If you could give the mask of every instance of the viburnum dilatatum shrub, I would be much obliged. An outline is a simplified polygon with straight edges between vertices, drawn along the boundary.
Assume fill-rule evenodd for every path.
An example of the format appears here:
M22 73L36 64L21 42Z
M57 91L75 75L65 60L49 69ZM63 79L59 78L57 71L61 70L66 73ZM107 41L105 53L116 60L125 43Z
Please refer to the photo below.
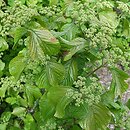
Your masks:
M38 0L0 0L0 129L3 130L109 130L111 125L117 130L121 129L130 130L130 100L123 102L122 97L129 87L126 81L129 77L128 72L130 68L130 4L129 0L124 0L120 1L116 0ZM108 69L112 76L111 86L104 86L100 81L97 71L105 67Z

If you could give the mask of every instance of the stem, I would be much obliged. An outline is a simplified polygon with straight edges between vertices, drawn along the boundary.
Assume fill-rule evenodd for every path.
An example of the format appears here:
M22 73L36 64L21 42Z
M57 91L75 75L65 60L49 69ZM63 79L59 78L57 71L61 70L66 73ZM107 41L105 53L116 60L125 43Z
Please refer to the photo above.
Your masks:
M86 77L88 77L94 73L98 70L103 67L108 63L106 62L100 66L88 74Z

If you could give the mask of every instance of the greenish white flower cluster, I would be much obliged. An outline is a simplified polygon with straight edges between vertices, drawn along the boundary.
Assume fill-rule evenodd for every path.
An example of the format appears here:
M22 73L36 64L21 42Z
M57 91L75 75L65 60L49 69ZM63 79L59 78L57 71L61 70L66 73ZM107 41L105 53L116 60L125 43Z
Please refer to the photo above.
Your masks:
M26 6L21 4L20 2L16 2L15 5L15 6L9 8L4 11L5 10L0 10L0 26L2 26L0 33L1 36L9 35L9 30L12 28L17 27L23 25L25 25L26 22L31 20L32 17L36 15L38 15L37 10L33 8L30 8Z
M52 17L59 16L63 13L62 12L60 8L61 7L59 7L55 5L47 7L40 7L37 9L39 14L49 16L47 17Z
M91 78L92 82L87 86L86 82L86 78L84 77L79 76L77 81L74 82L74 86L76 89L74 92L72 97L75 102L76 107L77 106L80 106L81 104L86 103L90 106L95 103L99 103L101 99L100 95L101 95L103 91L103 87L98 83L96 78Z

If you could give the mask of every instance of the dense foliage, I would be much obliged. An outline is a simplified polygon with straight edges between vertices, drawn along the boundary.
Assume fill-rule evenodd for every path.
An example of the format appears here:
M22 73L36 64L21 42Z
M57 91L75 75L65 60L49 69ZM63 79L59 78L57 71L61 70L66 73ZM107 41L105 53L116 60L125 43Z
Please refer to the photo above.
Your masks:
M81 1L73 0L1 0L0 3L0 129L3 130L104 130L109 129L109 125L113 124L116 130L122 129L130 130L130 117L129 113L130 105L130 100L127 102L122 102L122 94L127 91L129 85L125 82L130 76L126 73L129 69L130 57L130 4L129 0L79 0ZM104 67L106 67L112 75L111 86L104 86L100 83L100 79L97 74L96 71Z

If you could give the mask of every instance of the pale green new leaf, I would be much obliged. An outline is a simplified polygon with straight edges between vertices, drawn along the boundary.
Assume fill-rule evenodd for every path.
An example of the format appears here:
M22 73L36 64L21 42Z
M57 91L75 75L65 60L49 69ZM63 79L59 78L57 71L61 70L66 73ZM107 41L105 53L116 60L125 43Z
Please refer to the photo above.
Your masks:
M0 52L3 51L7 50L8 49L8 45L4 38L0 37Z
M5 65L5 63L1 61L3 60L0 59L0 72L4 69Z
M111 10L107 10L100 12L99 15L100 22L104 25L106 25L112 28L116 28L118 26L119 22L119 19L118 21L117 16L116 12L115 12Z
M27 53L26 49L22 49L24 50L20 51L18 55L10 61L9 66L9 71L11 75L15 77L15 80L18 80L19 77L26 66L27 64L27 60L26 53Z
M23 27L17 27L14 31L13 38L14 36L14 46L16 44L27 31L27 29Z
M73 40L68 43L68 45L72 45L73 46L70 50L68 54L64 57L64 61L66 61L72 58L73 55L78 52L84 48L85 48L85 46L86 40L82 38L77 38Z
M26 111L26 108L22 107L16 107L15 109L14 107L12 114L19 117L21 116L25 116L24 115Z
M9 123L2 123L4 124L0 124L0 129L2 130L6 130L6 128L8 124Z
M49 4L52 6L57 4L59 0L49 0Z
M109 110L102 104L96 104L94 105L88 109L88 114L87 114L85 119L79 121L79 125L83 128L81 129L90 130L98 130L98 129L102 130L106 130L106 126L107 126L110 120L110 116L111 118Z

